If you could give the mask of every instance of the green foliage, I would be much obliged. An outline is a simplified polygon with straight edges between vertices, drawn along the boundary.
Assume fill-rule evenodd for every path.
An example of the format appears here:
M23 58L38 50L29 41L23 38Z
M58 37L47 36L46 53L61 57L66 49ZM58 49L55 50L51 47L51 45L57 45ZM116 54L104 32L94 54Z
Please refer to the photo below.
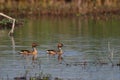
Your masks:
M8 23L12 23L12 20L6 19L2 19L0 22L0 24L7 25Z

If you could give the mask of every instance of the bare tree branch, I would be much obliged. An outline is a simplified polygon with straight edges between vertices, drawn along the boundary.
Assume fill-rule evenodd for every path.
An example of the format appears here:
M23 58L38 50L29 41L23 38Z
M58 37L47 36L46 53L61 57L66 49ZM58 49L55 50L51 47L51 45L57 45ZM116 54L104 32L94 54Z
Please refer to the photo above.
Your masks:
M7 34L9 35L13 35L14 31L15 21L15 19L2 13L0 13L0 15L5 17L11 20L13 20L12 27L9 33Z

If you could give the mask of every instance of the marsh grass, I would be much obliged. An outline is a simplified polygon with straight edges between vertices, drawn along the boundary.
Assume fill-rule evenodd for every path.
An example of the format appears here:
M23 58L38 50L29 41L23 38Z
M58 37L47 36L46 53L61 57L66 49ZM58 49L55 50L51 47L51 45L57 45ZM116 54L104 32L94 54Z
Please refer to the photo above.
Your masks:
M17 75L19 76L14 77L14 80L51 80L51 75L46 73L43 73L42 69L41 68L41 62L42 61L39 60L35 61L29 64L32 64L30 65L24 65L24 69L25 71L23 75L21 76ZM37 68L38 72L33 71L36 70ZM28 62L25 63L31 62L30 61L29 59Z
M57 16L78 16L90 14L97 15L119 14L120 12L120 1L116 0L28 0L30 1L26 0L6 0L8 1L3 0L1 1L0 2L0 11L2 12L9 13L7 12L14 13L21 15L40 15Z

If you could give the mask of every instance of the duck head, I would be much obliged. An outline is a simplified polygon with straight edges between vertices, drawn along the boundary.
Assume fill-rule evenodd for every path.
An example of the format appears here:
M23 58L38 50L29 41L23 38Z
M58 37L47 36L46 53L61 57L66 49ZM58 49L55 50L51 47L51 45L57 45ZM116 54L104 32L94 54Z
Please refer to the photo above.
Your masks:
M39 45L36 43L32 43L32 48L36 47L37 46Z
M63 46L63 44L62 43L58 43L57 47L60 48L64 47Z

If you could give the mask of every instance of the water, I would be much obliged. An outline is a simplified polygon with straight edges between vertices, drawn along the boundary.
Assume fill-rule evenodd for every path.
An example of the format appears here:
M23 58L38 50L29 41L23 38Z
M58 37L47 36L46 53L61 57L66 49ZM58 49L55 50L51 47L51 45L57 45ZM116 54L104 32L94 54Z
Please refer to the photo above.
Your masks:
M24 19L25 22L24 25L15 29L14 37L9 37L8 34L9 30L0 30L0 79L7 80L13 80L15 76L16 77L20 77L25 75L26 72L28 76L37 76L41 73L45 75L51 75L51 79L57 78L57 77L64 80L119 80L120 78L120 70L119 66L116 65L120 63L120 51L119 47L120 43L120 37L119 24L120 26L119 20L114 19L106 20L108 21L102 20L81 19L75 18L41 18L41 17L37 19L36 18L32 18ZM18 52L22 49L30 49L31 51L31 44L32 42L36 42L40 45L36 48L38 49L38 59L36 63L32 63L31 58L32 57L29 57L25 58L18 54ZM48 57L46 54L46 50L49 49L56 49L56 46L58 42L62 42L64 45L63 49L64 53L63 55L64 61L60 65L57 59L57 56L53 57Z

